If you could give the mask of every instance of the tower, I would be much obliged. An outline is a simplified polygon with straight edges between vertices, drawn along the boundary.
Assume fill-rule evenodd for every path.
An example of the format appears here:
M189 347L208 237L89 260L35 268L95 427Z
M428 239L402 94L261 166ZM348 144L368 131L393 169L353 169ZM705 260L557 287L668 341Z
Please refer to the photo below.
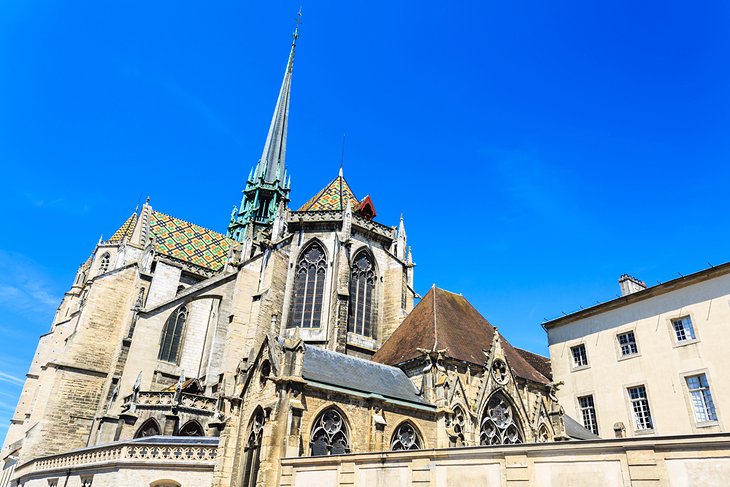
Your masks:
M291 86L294 56L298 34L299 17L298 19L284 76L261 157L255 167L249 174L243 192L243 197L239 207L234 206L227 232L227 236L239 242L243 242L250 231L256 233L272 224L279 206L287 204L289 200L290 182L287 178L285 161Z

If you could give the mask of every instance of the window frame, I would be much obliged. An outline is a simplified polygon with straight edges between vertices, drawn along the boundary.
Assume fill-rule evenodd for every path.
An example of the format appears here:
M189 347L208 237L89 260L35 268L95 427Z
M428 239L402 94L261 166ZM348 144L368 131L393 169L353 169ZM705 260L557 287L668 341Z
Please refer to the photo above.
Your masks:
M685 346L696 343L700 341L697 324L693 313L685 313L675 317L671 317L667 319L669 329L672 342L674 348ZM683 340L678 340L677 331L674 323L684 319L688 319L693 336L692 338L687 338Z
M719 425L719 415L715 397L712 395L713 385L709 377L708 369L701 369L682 373L680 375L683 385L689 417L696 428L707 428ZM713 405L714 419L710 419L706 421L702 421L698 420L692 395L693 391L701 391L704 389L691 389L687 379L704 376L707 383L706 389L708 392Z
M653 416L649 391L646 382L637 382L639 383L626 384L623 386L625 398L629 415L629 422L635 435L653 435L656 429L656 423L654 415ZM631 398L630 390L640 387L644 389L644 399L646 402L649 420L651 424L651 428L639 428L635 414L634 407L634 399Z
M580 343L576 344L569 347L569 351L570 355L569 358L570 362L570 366L571 371L575 371L582 370L590 368L590 362L589 357L587 352L587 348L584 341ZM585 360L585 364L576 365L575 355L573 350L579 348L582 347Z
M291 335L297 328L304 340L326 339L328 327L330 301L332 264L327 246L319 238L313 238L306 242L290 260L290 282L287 295L288 302L286 306L287 312L282 330L284 334ZM314 246L318 246L323 253L324 271L321 306L319 313L319 322L317 327L302 327L295 323L297 284L300 263L305 259L305 254Z
M619 361L631 359L636 357L641 356L641 349L639 348L637 335L635 327L621 331L618 331L615 335L615 343L617 354L617 360ZM634 347L637 351L627 354L623 354L623 345L621 344L620 337L627 334L632 334Z
M191 310L191 301L180 306L173 311L165 322L160 336L157 361L172 365L179 366L185 343L185 338L186 332L190 318ZM182 323L182 328L180 332L180 337L175 355L175 360L166 360L170 358L168 353L165 360L162 355L165 337L170 326L172 326L170 348L172 344L180 315L184 312L184 319Z
M350 269L348 283L348 291L349 297L347 323L348 333L375 342L377 341L379 333L378 309L377 308L379 287L378 286L378 280L379 276L376 259L372 252L366 247L362 247L354 252L350 264ZM358 324L350 321L358 316L357 310L353 316L354 304L361 305L356 296L353 296L353 287L356 262L363 255L368 259L371 267L368 271L361 271L360 274L364 276L368 273L372 273L372 286L370 289L369 323L368 323L370 334L365 334L365 321ZM368 297L367 279L365 279L362 298L366 301ZM363 334L358 332L363 330Z
M577 410L582 421L584 428L598 436L600 436L600 430L598 422L598 418L596 406L595 395L591 392L576 395L576 402ZM593 420L595 427L595 431L587 426L585 421L584 408L580 400L585 398L590 398L591 402L591 408L593 416Z

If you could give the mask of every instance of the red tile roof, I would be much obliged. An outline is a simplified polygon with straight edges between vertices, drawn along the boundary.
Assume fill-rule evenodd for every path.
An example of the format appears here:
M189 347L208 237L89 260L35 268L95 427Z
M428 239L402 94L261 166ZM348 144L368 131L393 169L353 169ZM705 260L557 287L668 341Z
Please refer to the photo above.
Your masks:
M397 365L422 356L418 349L437 351L446 349L445 355L450 358L483 366L487 360L484 352L491 349L496 330L463 296L433 287L424 297L374 356L371 360L390 365ZM507 362L517 376L546 385L551 381L534 367L506 340L500 335L500 340Z

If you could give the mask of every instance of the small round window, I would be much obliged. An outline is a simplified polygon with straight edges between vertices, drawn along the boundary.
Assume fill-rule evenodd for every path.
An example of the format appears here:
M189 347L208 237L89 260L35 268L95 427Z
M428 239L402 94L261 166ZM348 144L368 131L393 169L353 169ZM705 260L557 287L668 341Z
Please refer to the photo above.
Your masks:
M502 385L506 384L508 382L508 378L507 365L503 360L499 359L494 359L492 366L492 375L496 382Z

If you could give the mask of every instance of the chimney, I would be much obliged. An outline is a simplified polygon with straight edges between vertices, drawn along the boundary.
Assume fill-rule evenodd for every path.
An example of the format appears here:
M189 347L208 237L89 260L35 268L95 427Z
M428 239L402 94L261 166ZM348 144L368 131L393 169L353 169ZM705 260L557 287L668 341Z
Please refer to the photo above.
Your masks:
M620 287L621 292L621 296L625 296L646 289L647 287L645 283L627 274L623 274L618 280Z

